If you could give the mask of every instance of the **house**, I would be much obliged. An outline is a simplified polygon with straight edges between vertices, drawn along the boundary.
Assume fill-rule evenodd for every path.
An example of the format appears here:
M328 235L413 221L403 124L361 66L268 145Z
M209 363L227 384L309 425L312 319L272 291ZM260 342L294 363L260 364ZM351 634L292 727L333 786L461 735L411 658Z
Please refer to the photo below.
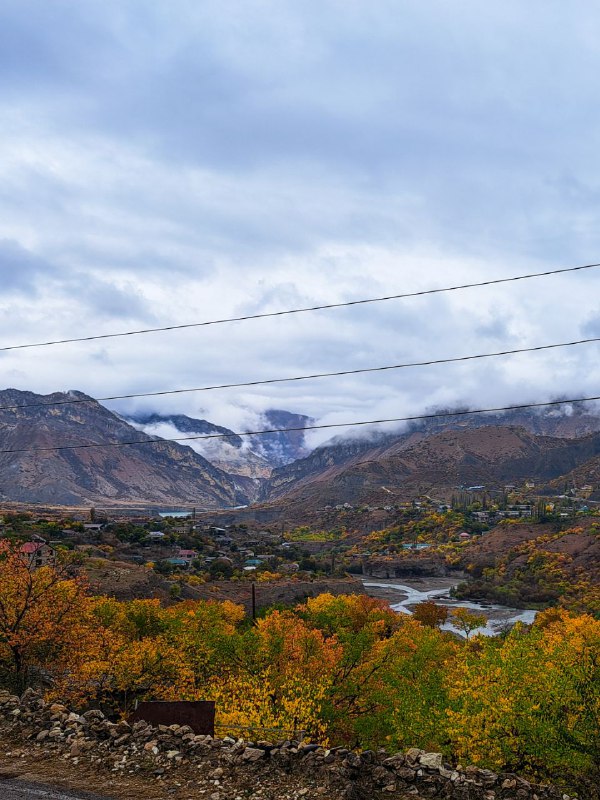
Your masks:
M253 567L255 568L261 565L262 565L263 561L262 560L257 558L252 558L254 559L249 559L244 562L244 566L247 567Z
M148 534L148 538L154 540L159 540L165 538L165 533L164 533L160 531L150 531Z
M185 560L188 563L192 561L197 558L198 554L195 550L187 549L180 549L176 558Z
M287 573L294 573L299 571L299 564L295 562L289 562L282 565L278 568L280 572Z
M54 549L44 541L32 541L24 543L19 549L19 552L28 565L35 569L46 566L54 566L56 563L56 553Z
M189 562L182 558L170 558L165 561L171 565L175 567L179 567L186 568L189 566Z

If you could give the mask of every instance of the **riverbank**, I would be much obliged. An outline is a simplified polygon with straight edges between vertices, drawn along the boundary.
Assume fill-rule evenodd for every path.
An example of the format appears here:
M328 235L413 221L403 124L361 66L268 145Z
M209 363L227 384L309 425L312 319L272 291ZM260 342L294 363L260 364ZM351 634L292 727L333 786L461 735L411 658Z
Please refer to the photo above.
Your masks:
M410 614L418 603L432 600L449 609L462 607L484 615L487 620L486 626L477 630L487 636L495 636L512 627L518 621L529 625L534 621L537 611L533 609L517 609L483 601L479 602L473 601L457 600L451 596L451 590L458 585L459 581L445 577L415 577L394 581L365 578L363 584L365 591L371 596L386 600L396 612ZM460 634L459 630L450 623L446 623L441 628Z

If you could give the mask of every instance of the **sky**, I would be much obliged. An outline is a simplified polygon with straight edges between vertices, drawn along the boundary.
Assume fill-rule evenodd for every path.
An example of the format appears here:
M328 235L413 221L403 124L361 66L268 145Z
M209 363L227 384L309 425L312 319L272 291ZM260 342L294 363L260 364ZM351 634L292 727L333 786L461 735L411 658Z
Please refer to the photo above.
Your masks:
M3 0L0 17L0 346L177 324L454 285L600 261L600 108L598 100L600 9L590 2L391 0L243 0ZM77 388L95 397L264 379L474 354L600 336L600 269L498 286L308 314L165 333L0 353L1 386L43 393ZM260 412L271 407L307 414L324 423L400 416L459 405L477 407L600 394L597 378L598 343L565 350L369 375L108 404L118 412L190 413L236 429L260 425Z

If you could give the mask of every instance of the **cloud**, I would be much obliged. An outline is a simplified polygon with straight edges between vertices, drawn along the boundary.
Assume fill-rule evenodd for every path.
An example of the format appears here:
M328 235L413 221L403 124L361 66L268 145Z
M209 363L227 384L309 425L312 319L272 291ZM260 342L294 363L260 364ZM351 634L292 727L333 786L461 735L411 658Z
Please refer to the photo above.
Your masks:
M16 292L36 294L43 284L45 279L53 277L55 273L54 267L41 258L30 252L16 241L3 238L0 242L0 282L4 293Z
M95 320L104 318L126 320L140 320L151 321L155 318L145 302L142 292L138 286L128 283L121 287L113 283L83 274L73 275L68 284L68 290L77 300L78 304L87 306L92 312Z
M427 4L338 0L220 2L113 0L98 5L58 0L8 0L0 12L0 77L2 119L0 173L0 339L7 344L110 333L115 330L171 325L439 287L594 261L600 248L600 173L596 159L598 118L595 77L600 67L600 12L590 6L575 13L556 2ZM3 366L25 388L47 393L67 384L97 396L221 384L458 356L491 350L567 341L598 328L598 273L590 272L462 292L176 332L4 353ZM190 413L233 428L259 423L261 411L277 406L332 422L407 415L442 405L493 405L596 391L594 345L562 351L384 373L189 394L137 402L158 411Z

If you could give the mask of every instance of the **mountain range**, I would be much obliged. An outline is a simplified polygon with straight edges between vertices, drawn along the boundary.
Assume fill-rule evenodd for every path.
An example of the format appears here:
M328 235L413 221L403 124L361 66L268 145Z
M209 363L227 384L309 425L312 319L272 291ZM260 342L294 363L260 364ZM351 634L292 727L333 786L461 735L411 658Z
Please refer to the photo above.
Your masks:
M337 437L309 453L302 428L312 422L308 416L280 410L265 411L257 425L274 432L258 437L243 437L208 420L177 414L140 414L124 419L81 392L45 395L9 389L0 392L0 500L61 505L106 504L184 504L210 509L227 508L258 502L312 509L340 503L388 503L426 492L442 498L461 485L497 485L529 479L550 490L587 482L597 493L600 485L600 416L589 406L565 406L491 414L444 415L414 423L399 431L381 431L353 439ZM178 443L163 439L208 435L216 438ZM278 428L300 428L289 433Z
M600 416L592 408L577 406L564 406L539 409L523 409L487 414L462 414L457 417L442 413L434 418L415 421L399 432L380 432L354 439L338 437L316 449L306 457L274 470L262 489L261 500L272 501L284 497L295 500L301 497L312 503L368 502L387 499L395 492L407 497L426 491L444 491L457 486L477 484L528 477L544 481L555 479L575 469L592 475L593 463L584 468L593 436L600 431ZM573 462L573 443L583 441ZM564 459L554 456L556 452L564 454ZM572 483L574 476L567 476L566 480Z
M119 503L190 504L206 508L232 507L255 500L264 480L275 466L307 453L302 431L287 434L276 431L252 448L226 428L182 415L147 415L128 420L112 412L85 394L75 391L42 395L11 389L0 391L0 500L28 503L75 505L94 503ZM169 437L213 434L224 435L225 439L206 440L217 445L206 451L216 457L209 459L182 443L163 441L151 431L158 425L168 426ZM304 426L309 417L273 410L265 413L261 423L272 428Z

